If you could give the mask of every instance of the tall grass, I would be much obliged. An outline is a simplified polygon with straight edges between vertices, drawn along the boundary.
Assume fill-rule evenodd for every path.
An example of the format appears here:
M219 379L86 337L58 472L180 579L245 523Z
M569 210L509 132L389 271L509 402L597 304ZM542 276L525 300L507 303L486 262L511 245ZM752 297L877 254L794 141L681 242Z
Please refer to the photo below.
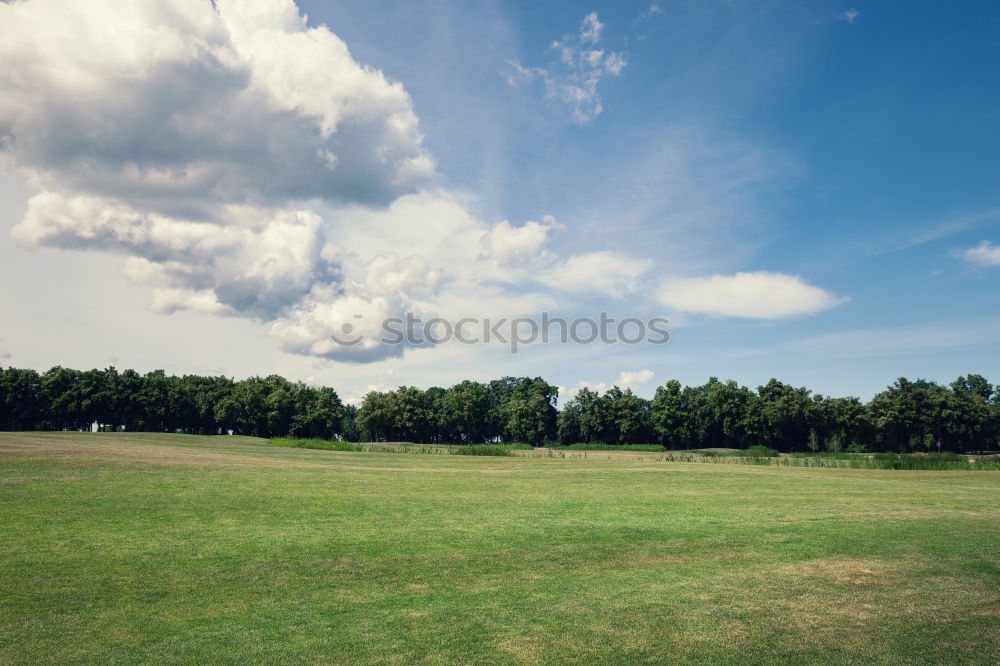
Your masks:
M511 448L507 445L489 444L474 444L472 445L466 445L451 447L449 452L454 455L496 456L509 456L513 455Z
M992 457L971 457L954 454L895 454L815 456L796 455L786 456L730 456L722 457L698 455L691 453L669 453L661 458L669 462L689 462L762 465L793 467L856 469L913 470L943 471L956 470L1000 471L1000 458Z
M341 440L325 440L317 438L304 439L290 438L273 438L268 441L271 446L316 449L334 451L346 451L359 452L363 450L362 445L358 443L354 443Z
M663 452L666 450L664 446L653 444L626 444L616 445L593 442L589 443L581 443L550 447L554 450L596 451L627 451L650 452Z
M759 445L755 445L749 447L737 455L749 458L775 458L780 456L779 452L766 446Z
M798 453L782 455L766 447L751 447L744 451L719 454L709 450L696 450L681 452L664 452L663 446L641 444L613 445L590 443L579 443L561 447L552 447L531 457L567 457L564 452L581 451L586 458L585 451L632 451L664 454L651 459L669 462L684 462L851 469L918 470L979 470L1000 471L1000 456L965 456L952 453L904 454L885 453L873 454L825 453L810 454ZM534 450L532 446L523 443L495 444L447 445L400 443L353 443L340 440L273 438L269 443L273 446L351 452L446 455L511 456L514 451Z
M513 450L533 450L532 445L521 443L495 444L450 445L428 444L371 442L372 443L356 443L337 440L283 438L273 438L268 442L272 446L333 451L406 454L504 456L511 456Z

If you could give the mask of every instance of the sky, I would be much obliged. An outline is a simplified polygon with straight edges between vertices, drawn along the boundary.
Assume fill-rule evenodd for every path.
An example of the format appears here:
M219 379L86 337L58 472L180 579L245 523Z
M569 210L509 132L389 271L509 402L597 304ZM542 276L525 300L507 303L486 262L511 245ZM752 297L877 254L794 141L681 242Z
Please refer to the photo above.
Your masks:
M370 390L538 375L561 387L563 401L581 387L627 386L647 397L669 378L696 385L716 375L755 387L772 377L828 395L872 396L900 376L946 382L973 371L1000 382L1000 318L996 285L1000 265L1000 5L990 2L656 2L398 1L187 0L135 2L14 0L0 3L0 362L19 367L116 367L241 377L272 374L332 387L353 403ZM378 333L386 317L537 318L544 312L564 318L668 318L667 344L528 344L388 344ZM361 342L344 346L329 337L347 329Z

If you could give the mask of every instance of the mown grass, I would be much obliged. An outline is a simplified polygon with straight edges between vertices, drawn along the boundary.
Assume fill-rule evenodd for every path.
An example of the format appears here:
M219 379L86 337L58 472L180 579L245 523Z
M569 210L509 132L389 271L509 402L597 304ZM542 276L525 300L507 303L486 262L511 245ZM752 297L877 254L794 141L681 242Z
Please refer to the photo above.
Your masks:
M682 465L655 456L567 453L563 457L416 455L342 452L271 446L250 438L66 433L21 435L0 433L0 663L419 663L996 663L1000 600L1000 473L831 469L733 463Z

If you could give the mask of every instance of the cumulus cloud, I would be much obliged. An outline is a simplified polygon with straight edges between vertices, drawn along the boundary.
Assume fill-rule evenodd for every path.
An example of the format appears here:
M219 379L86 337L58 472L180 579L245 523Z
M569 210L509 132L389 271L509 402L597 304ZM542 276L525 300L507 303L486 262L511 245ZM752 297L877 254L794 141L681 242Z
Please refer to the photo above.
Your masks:
M1000 246L996 245L984 240L979 245L959 252L959 256L966 262L973 265L983 267L989 267L1000 266Z
M713 315L757 319L776 319L817 313L840 304L843 300L824 290L803 282L799 277L763 271L704 277L672 279L665 282L660 291L660 301L663 305L683 311Z
M0 144L6 157L40 190L11 234L23 245L123 255L122 273L127 280L150 287L152 308L165 314L184 309L261 321L286 352L366 362L404 353L404 347L380 345L375 328L382 319L412 312L427 315L476 306L514 311L552 301L531 291L535 286L579 292L588 262L602 274L593 289L610 293L629 288L642 264L627 257L590 256L560 257L547 246L560 226L551 216L517 225L504 220L491 225L470 212L475 204L463 195L435 188L435 163L424 147L411 100L403 86L355 60L344 42L325 26L310 27L292 0L187 0L120 3L109 0L0 3ZM597 44L602 27L595 14L587 19L575 44ZM583 55L579 57L608 71L620 69L612 55ZM357 345L339 346L329 335L347 328L362 338ZM632 267L618 270L611 264L618 260Z
M651 380L655 376L653 371L649 369L634 371L622 371L612 386L604 382L593 382L585 380L581 380L576 387L569 388L558 386L559 395L563 398L564 403L573 399L582 389L586 388L600 395L606 393L613 385L623 389L632 389Z
M325 27L308 28L291 0L248 2L240 0L117 3L112 1L47 3L35 0L0 5L3 39L0 43L0 135L16 164L31 171L40 187L114 197L150 211L211 215L214 204L275 203L313 198L384 203L423 184L433 176L433 163L423 147L411 101L401 85L356 62L343 42Z
M586 388L599 394L607 392L613 385L622 388L634 388L651 380L655 375L653 371L648 369L633 371L624 371L620 372L615 382L610 385L605 382L593 382L585 380L581 380L575 388L559 387L560 395L567 400L571 400L581 389Z
M578 124L588 124L602 113L603 107L598 88L601 80L608 76L618 76L627 64L626 56L620 52L606 51L598 47L604 26L600 21L596 12L592 12L584 17L578 33L562 37L551 44L550 50L556 57L547 67L526 67L517 61L510 62L513 70L506 78L511 85L538 79L543 83L547 97L570 107L571 119Z
M634 371L624 371L619 374L616 384L621 387L633 387L647 382L654 378L654 372L649 369Z

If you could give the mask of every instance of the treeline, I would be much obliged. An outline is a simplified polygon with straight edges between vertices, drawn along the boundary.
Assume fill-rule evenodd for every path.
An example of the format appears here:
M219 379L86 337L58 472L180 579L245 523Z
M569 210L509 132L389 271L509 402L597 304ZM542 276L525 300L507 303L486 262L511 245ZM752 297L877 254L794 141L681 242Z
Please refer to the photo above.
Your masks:
M968 375L945 387L929 381L900 379L866 404L856 397L831 398L773 380L755 390L713 377L705 385L690 387L673 380L658 388L651 401L635 395L631 390L615 387L601 394L584 387L557 412L555 388L540 379L507 378L486 383L465 381L449 389L403 387L394 391L369 393L359 409L356 422L360 434L368 439L448 443L500 441L566 445L582 442L614 445L652 443L675 449L770 447L781 452L838 451L906 452L995 450L1000 432L1000 393L981 375Z
M236 381L228 377L174 376L158 371L140 374L132 370L73 370L57 366L42 374L30 369L0 368L0 430L89 430L94 422L103 429L204 434L234 433L254 436L438 443L526 442L535 445L587 442L613 445L647 443L677 449L770 447L782 452L839 451L901 452L997 450L1000 433L1000 391L980 375L967 375L946 386L923 380L900 379L866 403L855 397L831 398L774 379L756 389L712 378L702 386L684 386L669 380L648 400L615 386L601 395L585 387L557 411L558 388L539 378L511 377L485 382L464 381L449 388L400 387L396 390L369 393L358 408L343 404L333 388L294 383L276 375Z
M280 376L254 377L238 381L223 376L167 375L161 370L140 374L133 370L118 371L114 369L80 371L57 366L42 374L32 369L0 368L0 429L8 431L45 430L89 430L95 422L104 430L143 431L197 434L238 434L262 437L282 436L331 438L344 431L345 409L334 389L289 382Z

